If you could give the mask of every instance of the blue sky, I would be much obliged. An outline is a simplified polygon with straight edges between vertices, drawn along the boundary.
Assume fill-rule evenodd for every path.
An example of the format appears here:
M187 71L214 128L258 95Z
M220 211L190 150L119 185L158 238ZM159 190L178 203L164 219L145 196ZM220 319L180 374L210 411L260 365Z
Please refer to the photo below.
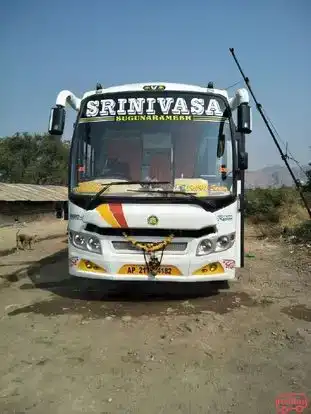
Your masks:
M47 130L50 107L54 105L57 94L61 89L69 89L79 96L85 91L94 89L96 82L100 81L105 86L133 82L168 81L205 85L212 79L217 87L227 87L242 79L227 48L234 47L245 73L250 78L257 97L276 127L283 141L288 141L290 150L302 164L311 160L311 141L310 126L311 58L310 48L311 34L311 2L307 0L274 0L250 1L242 0L217 2L206 0L178 0L149 2L141 0L121 0L117 1L99 0L88 1L72 0L47 2L36 0L1 0L2 12L0 18L1 75L0 79L1 101L0 136L10 135L18 131L42 132ZM251 170L268 165L282 163L265 126L254 108L253 133L246 138ZM66 138L69 138L74 117L72 112L67 118Z

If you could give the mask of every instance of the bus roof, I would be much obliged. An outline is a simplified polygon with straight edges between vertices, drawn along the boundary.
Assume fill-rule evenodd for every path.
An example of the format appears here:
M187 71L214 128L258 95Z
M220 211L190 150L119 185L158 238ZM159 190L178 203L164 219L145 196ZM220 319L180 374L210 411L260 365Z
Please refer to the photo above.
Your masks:
M161 87L161 90L170 91L188 92L207 93L211 93L218 94L224 96L228 101L228 95L226 90L210 88L193 85L175 83L157 82L151 82L149 83L137 83L114 86L97 90L89 91L84 94L82 99L86 98L93 95L97 93L107 93L130 92L136 91L135 92L148 90L152 90L156 91L157 87Z

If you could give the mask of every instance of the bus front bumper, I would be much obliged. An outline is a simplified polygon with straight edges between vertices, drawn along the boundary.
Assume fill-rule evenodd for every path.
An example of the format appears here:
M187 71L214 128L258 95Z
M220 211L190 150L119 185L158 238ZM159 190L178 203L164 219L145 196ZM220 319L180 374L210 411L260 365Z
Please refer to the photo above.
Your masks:
M200 282L227 281L235 279L235 263L231 249L221 254L211 254L207 256L174 255L175 254L163 256L160 269L156 275L152 275L142 255L122 254L124 255L109 254L104 257L93 253L85 252L70 246L69 251L69 274L73 276L85 278L120 281L152 281L175 282Z

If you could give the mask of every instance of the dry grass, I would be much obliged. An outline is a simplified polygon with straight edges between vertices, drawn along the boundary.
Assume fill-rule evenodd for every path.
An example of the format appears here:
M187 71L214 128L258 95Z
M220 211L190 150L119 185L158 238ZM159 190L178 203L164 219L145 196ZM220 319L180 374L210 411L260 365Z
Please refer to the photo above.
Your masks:
M278 238L292 234L298 228L305 225L304 224L309 218L308 214L305 208L301 203L298 193L291 189L285 189L281 192L277 193L278 190L270 190L258 191L258 200L256 192L250 195L257 200L257 207L247 218L248 223L254 227L258 239ZM273 198L273 203L269 202ZM280 195L280 200L277 199Z

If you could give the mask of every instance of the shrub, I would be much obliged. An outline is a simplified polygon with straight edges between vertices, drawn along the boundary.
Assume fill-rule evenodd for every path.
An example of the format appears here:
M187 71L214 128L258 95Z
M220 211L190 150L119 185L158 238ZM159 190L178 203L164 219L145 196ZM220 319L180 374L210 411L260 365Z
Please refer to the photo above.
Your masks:
M276 189L262 189L246 190L246 216L250 224L256 224L257 237L262 238L282 236L298 243L311 241L311 221L307 219L308 215L299 195L295 189L283 187ZM310 193L304 193L309 203L310 201Z
M294 189L284 188L270 189L256 188L258 189L246 190L246 217L250 218L253 223L261 223L266 222L275 223L279 223L280 219L280 208L286 205L288 207L297 204L297 194Z
M294 242L311 242L311 220L306 220L294 228L290 230L290 235L294 237L290 239Z

